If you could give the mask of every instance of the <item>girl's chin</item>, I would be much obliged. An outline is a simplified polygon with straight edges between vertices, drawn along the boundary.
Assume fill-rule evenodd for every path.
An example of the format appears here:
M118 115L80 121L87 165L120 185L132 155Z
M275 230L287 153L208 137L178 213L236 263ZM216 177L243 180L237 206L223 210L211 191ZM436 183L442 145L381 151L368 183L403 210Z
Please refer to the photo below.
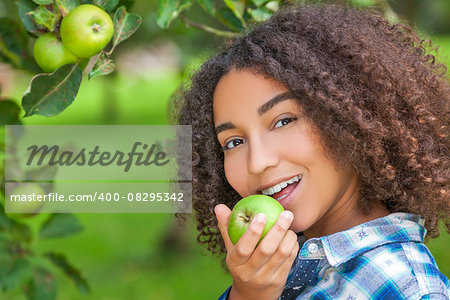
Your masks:
M310 217L308 219L308 215L311 216L310 214L296 213L294 213L294 219L292 224L291 225L290 229L296 233L302 232L304 233L310 231L314 226L314 219Z
M298 233L307 231L311 226L312 225L304 224L298 224L296 223L291 225L290 230L291 230L298 234ZM295 216L294 218L294 223L295 221Z

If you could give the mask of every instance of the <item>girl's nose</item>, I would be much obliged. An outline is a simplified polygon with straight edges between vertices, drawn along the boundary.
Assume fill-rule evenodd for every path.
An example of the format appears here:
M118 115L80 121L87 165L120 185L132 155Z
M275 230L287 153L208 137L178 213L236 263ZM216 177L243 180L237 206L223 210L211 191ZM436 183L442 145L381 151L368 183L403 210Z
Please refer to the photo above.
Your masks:
M276 145L272 145L267 141L260 137L249 140L248 166L249 173L254 174L260 174L264 172L268 168L276 166L279 162L279 158L276 151Z

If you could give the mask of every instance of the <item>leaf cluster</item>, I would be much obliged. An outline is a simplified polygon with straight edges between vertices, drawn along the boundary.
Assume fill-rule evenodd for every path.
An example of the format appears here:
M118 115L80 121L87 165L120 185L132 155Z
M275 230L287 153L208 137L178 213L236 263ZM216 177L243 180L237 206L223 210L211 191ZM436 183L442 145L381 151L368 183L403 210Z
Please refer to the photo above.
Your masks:
M209 0L159 0L158 7L157 24L162 28L168 28L176 18L180 18L186 25L207 31L214 34L226 37L233 37L247 28L250 23L265 21L273 15L279 8L283 4L281 0L225 0L221 1ZM190 19L183 13L195 4L199 5L204 11L208 15L212 18L218 20L227 30L218 29L205 24L201 24Z
M179 18L188 26L204 30L217 35L225 37L234 37L247 30L250 24L263 22L267 20L283 6L292 4L301 5L319 3L337 3L355 6L366 7L373 7L383 11L388 18L398 22L398 18L386 0L159 0L158 7L157 24L162 28L168 28L175 19ZM227 29L223 30L209 25L196 22L187 17L185 13L194 5L200 6L203 11L213 19L217 20Z
M42 167L24 172L18 167L14 167L18 162L17 151L13 140L21 134L22 130L15 130L11 136L11 141L8 145L0 144L0 183L0 293L19 290L30 300L55 300L57 295L57 277L63 274L70 279L81 293L85 294L89 293L90 288L88 283L76 266L69 261L65 254L51 251L39 252L35 251L40 241L51 239L68 237L82 232L84 228L75 215L67 213L56 213L38 216L42 218L36 233L27 221L34 217L37 217L38 213L5 213L5 202L9 199L5 199L5 163L14 168L15 177L20 179L20 182L7 183L12 186L17 185L21 182L41 182L46 178L48 183L41 187L48 193L53 189L53 182L48 178L54 178L56 170L47 166ZM0 105L11 102L10 107L17 114L19 108L13 101L3 100ZM0 110L0 118L1 122L8 121L2 117L3 110ZM6 151L9 155L5 156Z
M32 78L29 88L22 98L22 107L25 111L25 117L36 114L49 117L59 114L73 102L78 92L83 76L81 67L85 62L80 59L77 64L63 66L49 74L42 73L34 61L30 48L32 40L48 32L54 32L59 38L59 29L61 21L71 10L82 4L90 4L98 6L113 16L114 28L114 35L108 51L102 50L94 59L93 66L88 75L88 79L100 75L107 75L114 71L115 65L111 56L117 46L136 32L142 22L142 18L136 14L127 12L125 4L117 7L120 3L119 0L16 0L16 7L21 22L4 17L0 18L0 61L6 62L19 69L24 69L38 75ZM2 124L13 124L17 115L12 103L0 103L0 108L6 107L11 113L8 118L4 112L0 117Z
M46 239L61 238L76 234L82 231L83 227L75 216L71 214L50 214L41 224L38 232L35 237L30 227L13 216L5 214L3 205L0 203L0 266L0 291L5 292L20 289L27 299L34 300L52 300L56 299L57 293L57 277L61 272L70 279L81 293L85 294L89 293L90 288L88 283L81 273L67 258L64 254L50 251L49 252L37 253L32 250L33 243Z

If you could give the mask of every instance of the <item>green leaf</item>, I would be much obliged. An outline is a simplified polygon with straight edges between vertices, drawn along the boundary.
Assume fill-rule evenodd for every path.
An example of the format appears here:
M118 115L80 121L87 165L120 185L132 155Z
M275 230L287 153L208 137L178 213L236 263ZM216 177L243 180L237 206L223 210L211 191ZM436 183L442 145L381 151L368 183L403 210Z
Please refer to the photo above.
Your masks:
M39 234L40 238L58 238L76 234L82 231L83 227L79 221L77 217L72 214L64 213L55 213L50 216L42 225Z
M28 32L34 36L37 36L41 32L39 27L34 23L32 16L28 14L29 12L34 10L34 9L39 6L37 5L31 0L19 0L15 2L18 9L19 16L25 28Z
M46 181L51 179L49 178L54 178L55 174L56 176L57 168L54 166L45 165L39 168L30 170L26 172L25 172L23 180L28 181L37 181L44 180Z
M238 32L243 30L244 28L241 22L228 7L223 7L218 11L217 16L219 20L220 21L225 25L234 31Z
M88 76L88 80L89 79L98 75L105 75L109 74L113 72L115 68L115 65L112 59L103 51L102 51L97 58L97 59L93 67Z
M9 243L10 242L4 233L0 232L0 262L2 262L2 260L7 259L4 257L8 257L10 256ZM0 205L1 207L1 203Z
M11 218L6 215L5 210L2 204L0 204L0 233L3 233L9 236L13 241L17 241L21 242L30 243L32 236L30 228L26 225L19 222Z
M62 17L65 17L71 10L80 5L79 1L77 0L55 0L55 2L57 6L61 13Z
M82 72L77 64L69 64L61 67L52 73L50 74L39 74L34 76L30 84L29 91L22 97L22 106L26 112L25 116L30 116L34 114L37 114L45 116L53 116L60 113L72 103L76 96L82 79Z
M125 6L121 6L121 7L117 9L114 15L114 30L113 45L113 49L119 44L131 36L140 26L142 22L142 18L137 14L127 12Z
M20 107L14 101L10 100L0 100L0 126L5 125L20 124L20 122L18 118L19 117Z
M69 263L66 257L62 254L48 252L43 255L50 260L54 264L62 270L74 283L82 294L87 294L90 292L90 288L86 279L82 276L81 272Z
M52 300L56 299L57 291L57 284L54 276L51 272L44 268L40 267L36 267L33 272L32 279L25 285L23 289L26 296L28 300Z
M57 166L52 166L46 165L39 168L33 169L28 171L24 173L23 178L24 181L46 181L48 182L46 184L42 185L41 186L45 193L49 193L53 191L53 187L54 185L53 181L52 181L55 176L57 172L58 168ZM51 181L49 183L48 180L49 180Z
M192 5L192 0L158 0L158 12L156 21L158 25L162 28L168 28L173 20L178 17L179 14L184 10L188 8Z
M10 263L13 259L11 249L11 242L6 235L0 231L0 266L4 266ZM3 273L2 268L0 268L0 273ZM4 275L0 275L0 277L2 276Z
M266 8L270 11L275 12L279 10L280 5L279 1L271 1L267 3L263 6Z
M256 5L255 6L259 7L261 6L269 0L252 0L252 3Z
M1 202L0 204L0 233L4 232L5 231L9 228L11 220L11 219L7 217L6 213L5 215L5 209ZM2 236L0 234L0 242ZM1 246L1 242L0 244Z
M14 66L19 67L22 65L21 56L20 54L23 50L26 44L26 42L22 35L20 35L20 30L15 22L6 18L0 18L0 53L11 62Z
M197 0L197 1L204 10L209 14L213 16L215 15L216 9L214 4L214 0Z
M120 0L94 0L94 3L99 6L103 7L107 12L112 12L117 5L118 5L119 1Z
M248 11L249 15L257 22L262 22L267 20L272 16L273 12L264 7L258 7L260 8L253 9L249 8Z
M51 32L54 31L58 18L54 13L48 10L45 6L42 5L40 6L34 10L29 12L28 14L32 17L35 23L42 26L46 28Z
M8 291L9 290L13 290L19 287L23 283L30 278L32 274L32 270L31 265L27 259L22 257L16 258L11 255L8 257L5 255L0 261L1 268L0 269L0 290Z
M351 0L351 3L358 6L367 7L374 6L374 0Z
M14 21L7 18L0 18L0 56L7 62L12 64L16 68L22 68L27 69L31 71L35 71L39 68L35 63L33 58L31 54L28 50L28 35L23 29L19 22Z
M243 17L245 10L245 1L241 0L224 0L224 2L226 5L234 14L240 21L245 28L246 24L246 23Z
M181 0L181 3L179 7L178 8L178 13L179 13L188 8L192 5L192 0Z
M32 238L32 234L30 229L27 225L20 223L14 220L11 228L10 231L10 236L11 236L13 240L24 242L28 244L30 243Z
M31 276L31 265L27 259L28 258L23 257L22 249L20 248L20 244L19 244L7 238L6 234L0 232L0 290L10 290L15 289Z
M227 6L229 8L234 12L237 17L241 16L242 17L244 13L245 7L245 2L240 0L224 0L224 2Z
M156 21L158 25L162 28L168 28L170 24L178 15L177 8L179 4L179 0L158 0L158 11Z
M54 2L54 0L33 0L33 2L37 3L39 5L46 5L53 4Z

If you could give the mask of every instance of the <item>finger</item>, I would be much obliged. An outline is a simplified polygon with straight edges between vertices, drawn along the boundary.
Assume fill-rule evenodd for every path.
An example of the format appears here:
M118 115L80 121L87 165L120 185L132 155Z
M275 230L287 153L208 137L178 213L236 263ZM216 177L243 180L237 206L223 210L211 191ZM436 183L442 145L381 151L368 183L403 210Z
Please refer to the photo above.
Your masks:
M267 219L265 215L259 212L254 218L249 226L245 232L236 244L230 251L230 259L233 264L239 265L243 264L248 261L248 260L253 253L259 241L265 226L266 220Z
M271 258L280 246L280 244L285 237L293 220L293 216L292 212L288 211L283 211L280 215L274 225L269 231L263 239L258 246L252 259L249 263L256 267L259 265L260 267L267 263Z
M292 230L289 230L280 244L278 248L270 260L266 263L265 267L272 271L280 268L286 261L290 259L294 251L296 255L297 254L299 247L297 236Z
M227 253L232 246L233 248L233 244L230 239L228 233L228 224L231 213L231 211L226 205L222 204L217 204L219 205L216 205L214 210L218 221L218 226L224 241L227 251Z
M280 265L277 270L272 273L274 277L272 278L283 278L287 279L290 269L291 269L296 257L298 256L299 246L297 242L290 254Z

